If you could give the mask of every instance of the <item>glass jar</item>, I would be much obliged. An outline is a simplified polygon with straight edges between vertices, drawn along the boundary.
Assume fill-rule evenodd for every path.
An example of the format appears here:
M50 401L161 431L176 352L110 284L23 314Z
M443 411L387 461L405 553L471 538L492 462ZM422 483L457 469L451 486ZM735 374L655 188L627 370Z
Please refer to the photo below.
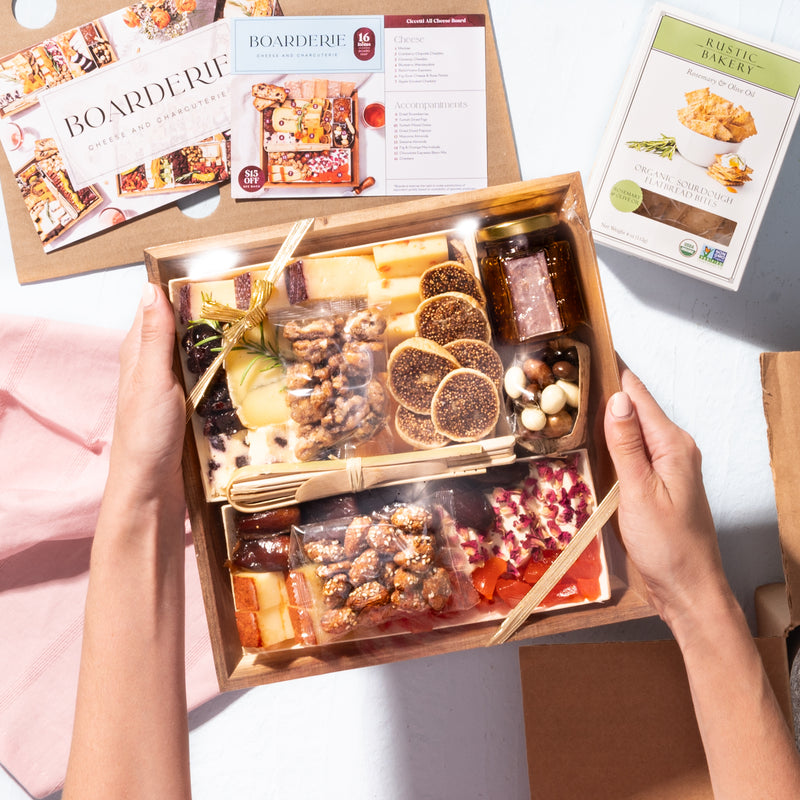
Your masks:
M482 276L489 298L489 306L496 333L506 342L515 344L569 331L583 321L583 311L571 249L568 241L558 238L558 214L546 213L486 227L478 231L477 238L483 245L485 254L481 261Z

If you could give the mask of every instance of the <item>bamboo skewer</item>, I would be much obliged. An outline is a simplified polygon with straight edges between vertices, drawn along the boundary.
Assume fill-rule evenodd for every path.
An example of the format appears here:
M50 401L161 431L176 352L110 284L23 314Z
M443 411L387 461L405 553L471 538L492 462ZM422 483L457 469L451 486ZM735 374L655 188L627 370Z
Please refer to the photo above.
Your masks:
M210 305L213 313L208 312L210 318L232 323L230 327L223 333L224 346L193 387L186 400L186 419L188 423L230 351L234 348L249 329L263 322L267 316L266 306L275 284L292 257L294 252L305 234L314 222L314 218L307 218L294 223L289 233L268 268L264 280L254 280L249 308L245 311L215 304L205 304L201 313Z
M615 483L587 521L517 606L510 612L488 643L489 646L504 643L512 636L557 584L592 540L599 534L603 526L618 508L619 502L619 484Z

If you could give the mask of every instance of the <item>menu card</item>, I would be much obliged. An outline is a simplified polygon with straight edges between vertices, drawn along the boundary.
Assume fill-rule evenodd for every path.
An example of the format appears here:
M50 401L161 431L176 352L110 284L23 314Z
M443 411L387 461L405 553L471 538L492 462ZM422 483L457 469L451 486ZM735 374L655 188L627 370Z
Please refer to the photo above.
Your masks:
M482 188L487 185L485 18L481 14L439 15L240 18L232 20L232 197L258 198L359 195L434 195Z
M45 251L50 252L174 201L179 197L228 179L230 111L229 82L229 35L227 22L213 23L216 0L165 0L161 4L137 3L76 27L0 59L0 137L27 210Z

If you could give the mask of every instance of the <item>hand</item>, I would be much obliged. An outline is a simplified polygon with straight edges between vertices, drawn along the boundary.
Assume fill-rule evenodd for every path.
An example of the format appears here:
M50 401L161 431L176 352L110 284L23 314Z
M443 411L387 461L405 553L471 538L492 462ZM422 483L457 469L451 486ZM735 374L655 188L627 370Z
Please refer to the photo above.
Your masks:
M701 469L701 455L691 436L669 420L639 379L621 364L622 391L610 397L605 416L605 433L608 447L618 475L620 487L620 506L618 514L621 536L630 556L643 576L656 609L668 623L696 603L707 592L729 591L722 567L714 524L703 485Z
M143 499L178 493L182 500L181 465L182 444L185 430L184 395L172 368L175 331L173 314L167 299L159 287L149 283L144 286L143 296L133 324L120 349L120 375L117 414L111 453L110 479L118 478Z

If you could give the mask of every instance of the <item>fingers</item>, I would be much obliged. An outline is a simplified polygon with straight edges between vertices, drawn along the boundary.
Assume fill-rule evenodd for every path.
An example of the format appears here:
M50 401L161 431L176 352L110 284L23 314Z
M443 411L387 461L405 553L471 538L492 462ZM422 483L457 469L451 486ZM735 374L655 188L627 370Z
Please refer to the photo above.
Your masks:
M631 398L625 391L614 394L609 400L606 410L604 424L607 445L620 482L624 486L638 486L650 479L652 467L641 429L639 419Z

